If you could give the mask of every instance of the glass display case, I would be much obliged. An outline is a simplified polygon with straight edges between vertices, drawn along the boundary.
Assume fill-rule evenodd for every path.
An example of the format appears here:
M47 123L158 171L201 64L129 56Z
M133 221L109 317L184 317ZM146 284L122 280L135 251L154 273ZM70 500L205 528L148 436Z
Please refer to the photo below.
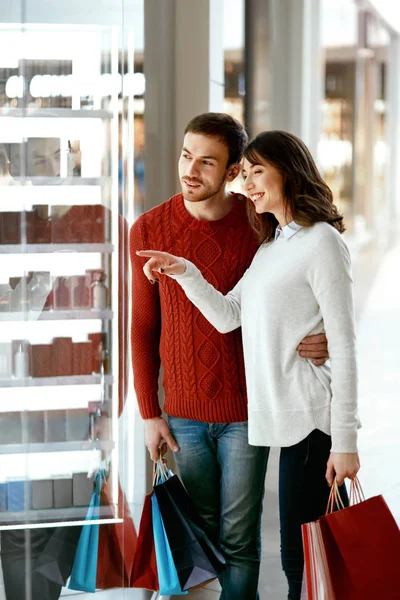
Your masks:
M122 47L132 51L132 31L112 26L0 25L2 57L0 64L0 498L0 536L4 560L10 532L29 531L33 549L38 531L53 531L57 527L83 525L93 490L93 474L103 464L109 471L111 505L100 507L99 523L122 523L118 500L126 438L119 419L127 396L128 266L128 220L123 199L129 196L133 201L133 103L134 87L133 59L126 58L121 72Z

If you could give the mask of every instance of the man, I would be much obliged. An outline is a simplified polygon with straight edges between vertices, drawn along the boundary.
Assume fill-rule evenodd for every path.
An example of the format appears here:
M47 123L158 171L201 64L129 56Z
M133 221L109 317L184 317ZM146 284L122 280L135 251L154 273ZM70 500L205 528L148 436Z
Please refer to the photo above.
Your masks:
M187 258L198 266L207 280L224 294L233 288L250 264L257 249L257 242L247 221L245 198L239 194L228 194L225 187L238 176L247 136L242 126L230 116L219 113L206 113L193 118L186 127L179 167L182 192L144 214L133 224L130 236L132 271L132 317L131 340L135 388L140 411L145 422L147 447L153 460L157 459L160 445L164 439L173 451L184 484L202 517L208 534L212 540L220 544L228 564L220 579L222 589L221 600L254 600L257 596L260 556L260 529L264 482L269 449L248 445L246 390L240 330L222 336L210 325L173 281L168 279L150 286L142 270L145 261L136 256L136 250L154 248ZM324 360L327 353L324 336L316 336L303 342L311 350L301 355ZM164 369L165 412L168 416L168 423L162 418L158 397L158 379L161 361Z

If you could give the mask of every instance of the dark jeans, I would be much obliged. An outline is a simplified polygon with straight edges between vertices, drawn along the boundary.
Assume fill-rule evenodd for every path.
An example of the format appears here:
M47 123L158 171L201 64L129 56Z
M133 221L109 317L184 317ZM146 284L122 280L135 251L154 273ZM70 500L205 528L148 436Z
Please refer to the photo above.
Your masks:
M326 512L327 505L330 489L325 478L326 467L330 452L331 444L331 437L315 429L311 434L299 443L290 447L282 448L280 456L279 491L280 524L281 530L281 554L282 566L289 583L289 598L295 600L300 600L304 564L302 543L301 524L316 520ZM344 485L339 488L344 505L348 505L348 498L346 489Z
M211 540L215 543L219 544L227 561L227 566L220 578L222 590L221 600L257 600L257 594L261 549L261 518L265 476L270 448L249 446L248 441L248 428L246 422L227 424L211 424L172 417L168 417L169 427L180 448L175 457L183 482L203 520L205 529Z

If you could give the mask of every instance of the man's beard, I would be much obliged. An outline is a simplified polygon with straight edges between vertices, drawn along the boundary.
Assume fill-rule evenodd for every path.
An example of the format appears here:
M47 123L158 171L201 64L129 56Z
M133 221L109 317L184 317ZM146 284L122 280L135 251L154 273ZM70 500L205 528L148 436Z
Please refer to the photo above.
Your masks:
M190 190L185 186L184 181L188 178L183 178L185 179L181 179L181 186L182 192L184 199L190 202L199 202L207 200L212 197L216 195L221 189L225 181L225 178L222 178L218 184L213 185L206 185L195 180L192 181L193 184L199 183L202 188Z

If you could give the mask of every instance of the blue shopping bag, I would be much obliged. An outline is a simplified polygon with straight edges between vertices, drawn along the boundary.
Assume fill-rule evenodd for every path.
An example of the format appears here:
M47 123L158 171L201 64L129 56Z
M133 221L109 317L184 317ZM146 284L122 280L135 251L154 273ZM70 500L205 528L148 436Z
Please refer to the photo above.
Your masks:
M159 508L156 496L153 494L151 499L152 503L152 515L153 531L156 554L156 559L159 583L160 591L160 595L184 595L188 593L187 591L182 591L175 566Z
M98 553L99 529L99 523L84 525L80 536L72 569L70 581L68 585L69 589L88 592L95 592L96 588L97 563ZM99 519L100 493L105 480L105 470L99 470L95 476L94 483L95 488L91 500L86 517L86 521L96 520Z

